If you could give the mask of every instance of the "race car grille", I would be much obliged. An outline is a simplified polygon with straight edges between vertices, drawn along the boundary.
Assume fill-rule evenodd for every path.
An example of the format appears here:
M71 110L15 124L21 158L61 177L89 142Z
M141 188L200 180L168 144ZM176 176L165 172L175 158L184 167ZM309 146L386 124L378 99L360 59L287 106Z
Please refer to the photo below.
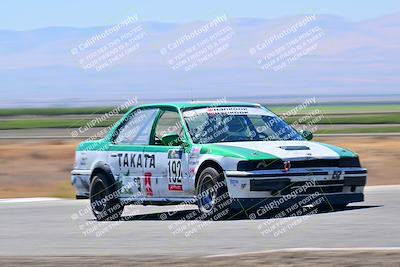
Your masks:
M346 157L348 158L332 159L315 159L295 161L291 161L290 164L291 168L310 168L314 167L318 168L325 167L361 167L358 157ZM239 171L268 170L277 169L284 169L284 161L280 159L274 160L261 160L239 161L236 169Z

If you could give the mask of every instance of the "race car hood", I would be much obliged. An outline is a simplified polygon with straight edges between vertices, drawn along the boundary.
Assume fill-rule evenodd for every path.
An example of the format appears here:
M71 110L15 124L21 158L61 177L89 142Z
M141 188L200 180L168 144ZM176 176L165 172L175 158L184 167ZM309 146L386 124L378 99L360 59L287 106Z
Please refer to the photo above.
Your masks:
M231 156L232 153L238 157L250 159L271 158L278 158L284 160L296 160L319 159L338 159L342 157L355 157L357 155L350 151L339 147L315 142L305 141L250 141L246 142L231 142L215 144L213 150L215 152L222 152L227 156Z

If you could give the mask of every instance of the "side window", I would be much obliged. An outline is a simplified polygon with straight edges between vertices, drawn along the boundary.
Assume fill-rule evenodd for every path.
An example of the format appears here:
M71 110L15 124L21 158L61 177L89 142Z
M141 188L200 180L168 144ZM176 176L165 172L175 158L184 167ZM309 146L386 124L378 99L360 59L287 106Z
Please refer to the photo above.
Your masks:
M113 143L118 144L145 145L149 144L150 135L153 124L157 114L159 110L157 109L146 109L142 110L138 110L131 114L127 119L128 120L119 130L118 135Z
M166 134L173 133L177 133L181 138L183 134L182 126L180 118L179 113L174 111L164 111L162 115L160 117L157 123L157 125L155 131L155 138L154 143L157 145L162 145L161 140L162 137Z

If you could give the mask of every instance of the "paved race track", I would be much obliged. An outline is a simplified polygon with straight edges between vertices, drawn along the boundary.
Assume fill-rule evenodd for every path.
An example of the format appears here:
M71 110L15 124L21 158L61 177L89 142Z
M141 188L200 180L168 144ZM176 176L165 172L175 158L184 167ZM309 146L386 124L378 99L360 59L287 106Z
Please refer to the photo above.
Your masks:
M186 210L160 221L160 215L176 206L159 207L153 206L131 206L125 214L137 214L127 221L113 222L94 222L91 212L80 217L79 210L85 214L88 200L49 200L21 203L0 202L0 256L99 255L164 255L177 257L243 253L285 248L302 248L309 247L332 248L400 247L400 186L367 187L365 202L353 204L343 211L329 212L322 212L315 215L290 218L272 219L264 218L253 220L238 218L226 221L206 222L195 220L183 221L179 219L190 213L194 206L178 207ZM265 228L274 226L285 231L273 231L266 233Z

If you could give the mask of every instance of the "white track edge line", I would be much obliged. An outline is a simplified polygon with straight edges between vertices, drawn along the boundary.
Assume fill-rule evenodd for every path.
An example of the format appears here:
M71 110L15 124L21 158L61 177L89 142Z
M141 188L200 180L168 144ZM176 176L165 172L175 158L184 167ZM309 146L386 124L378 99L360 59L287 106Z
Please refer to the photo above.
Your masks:
M225 257L229 257L245 255L263 254L284 252L304 252L313 251L317 252L324 251L400 251L400 247L364 247L348 248L344 247L342 248L338 247L332 248L320 248L307 247L303 248L286 248L282 249L266 250L262 251L246 252L235 253L225 254L220 254L210 255L204 256L204 258Z
M41 197L36 197L32 198L10 198L0 199L0 204L5 203L26 203L39 202L50 201L54 201L61 200L61 198L42 197Z

